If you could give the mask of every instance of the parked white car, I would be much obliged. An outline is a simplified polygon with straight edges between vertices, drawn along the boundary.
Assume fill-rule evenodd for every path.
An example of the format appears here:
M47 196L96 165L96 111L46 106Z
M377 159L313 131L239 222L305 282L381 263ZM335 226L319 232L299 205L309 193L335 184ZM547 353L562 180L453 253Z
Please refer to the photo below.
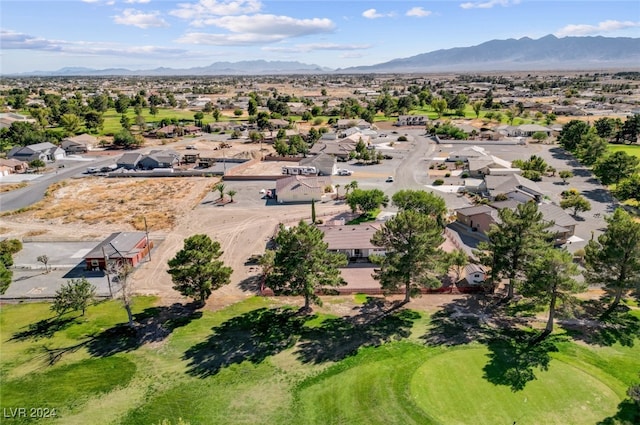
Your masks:
M353 174L353 171L346 169L339 169L337 173L341 176L349 176Z

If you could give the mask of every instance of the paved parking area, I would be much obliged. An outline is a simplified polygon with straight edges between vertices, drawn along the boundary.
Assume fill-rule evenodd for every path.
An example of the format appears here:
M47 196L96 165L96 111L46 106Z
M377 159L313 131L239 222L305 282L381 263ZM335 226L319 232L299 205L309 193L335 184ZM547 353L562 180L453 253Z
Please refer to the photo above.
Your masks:
M51 298L62 285L71 279L78 279L84 277L95 287L97 296L109 296L109 284L106 274L101 271L90 271L85 269L83 257L100 242L99 241L77 242L51 242L23 242L23 249L14 256L13 281L5 293L0 299L29 298ZM50 270L47 274L43 263L37 261L37 257L46 254L49 258L48 266ZM112 283L112 290L117 291L117 284ZM158 241L153 241L156 246Z

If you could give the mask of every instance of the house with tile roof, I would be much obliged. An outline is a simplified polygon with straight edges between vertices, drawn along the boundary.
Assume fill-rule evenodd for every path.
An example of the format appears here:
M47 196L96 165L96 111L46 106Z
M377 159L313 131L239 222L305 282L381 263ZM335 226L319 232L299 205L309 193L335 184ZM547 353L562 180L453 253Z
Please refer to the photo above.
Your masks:
M313 200L318 201L328 201L333 194L334 190L329 176L308 176L294 175L276 180L276 198L278 203L286 203L303 202L308 203ZM330 192L326 192L327 188L331 188Z
M324 242L328 244L328 250L334 252L345 253L350 260L367 259L371 254L380 255L386 255L386 249L371 244L371 239L376 231L380 229L382 223L365 223L357 225L333 225L317 226L324 234Z

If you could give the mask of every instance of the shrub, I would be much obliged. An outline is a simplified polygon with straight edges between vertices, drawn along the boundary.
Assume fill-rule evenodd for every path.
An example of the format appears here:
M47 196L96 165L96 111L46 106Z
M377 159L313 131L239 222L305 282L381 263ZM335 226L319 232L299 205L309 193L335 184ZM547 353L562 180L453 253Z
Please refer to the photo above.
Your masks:
M466 172L465 172L461 174L461 178L468 178L469 176L470 175Z
M451 175L451 173L447 173L446 172L445 177L450 177Z
M407 141L407 137L405 136L399 136L397 140L398 141L402 142L403 141Z
M435 186L443 185L444 184L444 180L440 179L438 179L434 181L433 184Z

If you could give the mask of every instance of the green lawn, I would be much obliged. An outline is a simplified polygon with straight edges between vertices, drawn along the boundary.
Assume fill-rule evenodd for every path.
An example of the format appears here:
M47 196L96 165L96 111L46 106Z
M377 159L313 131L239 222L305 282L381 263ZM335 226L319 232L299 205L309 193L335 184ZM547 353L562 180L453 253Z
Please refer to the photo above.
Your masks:
M612 152L624 151L625 152L630 155L636 156L636 157L640 158L640 145L625 145L613 144L609 144L608 148Z
M427 315L402 308L374 321L361 325L326 313L300 317L293 308L277 306L272 299L253 297L217 312L191 310L174 307L153 307L155 299L148 297L135 299L136 321L142 325L139 335L146 343L125 331L126 314L118 302L104 302L89 308L84 318L73 313L55 321L45 303L3 305L0 312L1 362L0 408L33 407L56 408L57 419L3 418L3 423L84 424L156 424L164 419L184 418L191 424L440 424L512 424L594 424L629 408L622 402L629 384L638 381L640 350L637 339L624 339L625 346L612 340L604 345L577 344L561 331L535 351L511 342L504 333L496 338L473 338L450 345L434 344L428 335L452 335L456 327L441 326ZM368 297L353 297L356 306L366 302ZM326 303L333 304L343 299L332 298Z

